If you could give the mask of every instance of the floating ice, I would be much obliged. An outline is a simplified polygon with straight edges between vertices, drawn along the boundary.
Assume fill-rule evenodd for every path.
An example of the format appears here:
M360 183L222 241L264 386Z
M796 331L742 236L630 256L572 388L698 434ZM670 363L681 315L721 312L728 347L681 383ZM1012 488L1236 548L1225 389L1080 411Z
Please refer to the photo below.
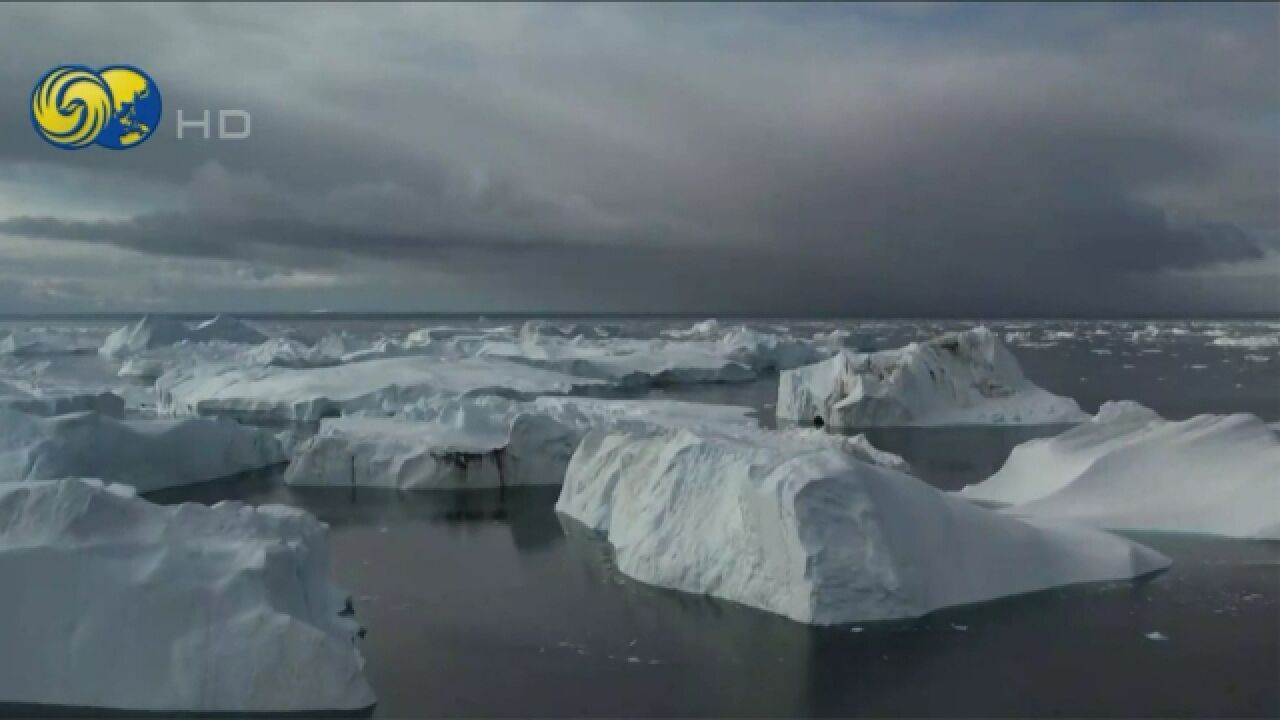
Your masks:
M142 492L206 481L285 462L287 458L275 436L264 430L242 426L232 421L189 418L178 420L120 420L90 412L42 418L0 409L0 483L91 476L113 482L130 484Z
M62 332L23 330L0 331L0 355L9 355L17 357L33 357L92 354L96 351L96 347L85 343L77 334Z
M1007 512L1020 515L1061 518L1106 528L1214 534L1239 537L1280 539L1280 437L1257 417L1247 414L1198 416L1182 422L1167 421L1135 402L1105 403L1095 418L1055 437L1032 440L1015 448L1005 466L988 480L964 489L961 494L974 499L1011 505Z
M814 432L801 437L758 430L633 429L589 432L573 456L556 510L605 535L615 549L617 565L627 575L646 583L725 598L809 623L827 624L915 617L937 609L1073 583L1133 577L1166 567L1169 561L1158 553L1113 535L1081 527L1022 521L1000 515L940 492L918 480L833 447L829 436Z
M65 480L0 485L0 575L7 579L0 606L0 702L162 712L307 712L363 709L375 702L356 643L359 627L347 612L347 596L331 581L327 527L300 510L279 506L249 507L239 504L159 506L97 481Z
M185 341L194 343L218 341L232 343L254 345L265 342L268 338L262 333L237 319L220 315L192 327L175 320L149 315L133 324L120 328L109 335L99 350L100 354L115 359L122 359L151 349L173 345Z
M542 398L524 403L492 397L445 401L428 408L413 408L430 419L347 417L323 421L319 433L298 447L284 479L291 485L374 486L404 489L431 488L474 489L561 483L570 458L582 435L591 428L633 422L681 426L727 425L750 426L749 408L653 400L599 400L583 398Z
M1044 424L1077 422L1088 418L1072 399L1055 395L1031 383L1023 374L1017 362L990 330L982 327L963 332L946 334L926 342L874 353L842 352L821 363L784 372L780 379L777 416L804 423L817 422L836 427L974 424Z
M1230 337L1216 337L1211 344L1215 346L1237 348L1251 350L1280 347L1280 335L1270 335L1266 336Z
M122 417L124 410L124 399L112 393L46 394L35 388L23 389L0 380L0 411L16 412L42 416L49 416L75 412L92 411L113 417Z
M565 394L599 385L601 381L578 377L495 358L444 359L427 355L362 361L333 367L298 369L271 367L201 366L168 373L157 381L161 411L173 414L219 414L253 419L309 422L363 410L390 415L423 396L500 395L525 398L542 394Z

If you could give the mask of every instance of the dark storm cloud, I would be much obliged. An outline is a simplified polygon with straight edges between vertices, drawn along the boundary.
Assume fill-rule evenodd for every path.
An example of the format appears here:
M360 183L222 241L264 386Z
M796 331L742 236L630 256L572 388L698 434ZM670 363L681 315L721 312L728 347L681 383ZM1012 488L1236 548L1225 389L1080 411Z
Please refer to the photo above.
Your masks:
M253 111L254 137L244 143L184 141L162 136L129 153L59 153L35 139L20 113L0 114L0 172L6 164L59 164L120 184L171 189L179 199L123 219L90 220L19 211L0 219L0 236L101 244L167 257L219 258L287 268L343 268L351 257L445 270L470 278L476 308L496 294L521 307L816 312L1035 312L1211 306L1207 281L1153 293L1169 271L1202 271L1229 263L1267 262L1280 240L1280 160L1275 141L1280 108L1276 7L980 7L932 9L678 6L356 7L292 6L120 7L145 30L129 61L155 70L169 108L236 107ZM106 9L86 8L87 18L30 6L1 9L0 89L21 104L39 72L70 57L92 64L119 61L117 42L99 33Z

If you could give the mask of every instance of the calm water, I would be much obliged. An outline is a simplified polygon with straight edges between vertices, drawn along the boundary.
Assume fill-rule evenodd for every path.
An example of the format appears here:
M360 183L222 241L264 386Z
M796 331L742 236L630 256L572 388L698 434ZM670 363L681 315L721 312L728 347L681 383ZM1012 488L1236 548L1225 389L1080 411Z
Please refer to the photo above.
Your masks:
M558 488L458 493L290 489L269 473L154 494L157 502L240 500L304 506L331 525L336 576L354 596L358 616L369 631L363 645L381 716L952 716L1280 716L1280 544L1155 534L1136 537L1173 558L1173 568L1146 581L1075 587L942 612L911 622L816 629L734 604L641 585L617 573L608 546L553 510ZM1075 398L1090 413L1108 399L1134 399L1173 419L1205 412L1253 412L1272 422L1280 420L1280 359L1276 348L1251 351L1210 346L1215 330L1243 336L1280 333L1280 323L1204 327L1177 323L1188 334L1135 343L1128 335L1145 323L1009 322L1000 331L1032 331L1032 345L1012 348L1035 383ZM872 443L905 456L924 480L949 491L983 479L1001 465L1014 445L1058 428L953 428L868 430ZM764 425L774 425L775 377L747 384L651 390L649 396L752 406ZM851 348L892 347L968 323L923 321L849 324ZM89 356L50 370L92 385L114 371ZM418 328L423 322L351 320L344 327L367 335ZM797 334L831 330L833 323L790 323ZM321 321L290 322L300 332L320 332ZM629 320L629 333L646 324L656 331L664 323Z

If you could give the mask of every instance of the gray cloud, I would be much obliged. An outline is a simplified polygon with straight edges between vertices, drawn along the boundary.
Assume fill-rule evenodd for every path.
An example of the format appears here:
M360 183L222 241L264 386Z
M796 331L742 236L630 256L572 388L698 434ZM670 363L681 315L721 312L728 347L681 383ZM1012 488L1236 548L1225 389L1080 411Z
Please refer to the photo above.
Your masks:
M255 136L244 143L184 141L161 135L130 153L58 152L38 141L17 112L0 116L0 166L59 165L113 187L160 188L153 209L100 220L18 210L0 218L0 234L42 242L98 244L164 257L247 263L270 273L297 271L411 274L413 266L468 279L406 294L396 279L386 281L385 308L447 301L482 309L737 310L759 312L1071 312L1278 309L1280 300L1262 284L1242 295L1238 275L1214 275L1222 265L1268 264L1280 248L1279 41L1275 6L1051 8L980 6L903 12L888 7L552 6L488 7L237 6L122 7L145 30L129 61L153 69L170 108L240 107L253 111ZM21 100L36 76L52 63L117 61L120 48L98 32L107 17L76 17L35 6L0 8L0 89ZM361 290L349 302L377 303L377 292Z

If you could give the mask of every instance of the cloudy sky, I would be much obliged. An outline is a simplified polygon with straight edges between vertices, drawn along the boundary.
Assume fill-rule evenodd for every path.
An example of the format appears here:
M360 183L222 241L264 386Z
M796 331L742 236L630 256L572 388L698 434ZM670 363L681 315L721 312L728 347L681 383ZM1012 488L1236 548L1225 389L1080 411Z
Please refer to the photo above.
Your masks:
M870 315L1227 313L1280 311L1280 5L888 5L276 5L0 5L0 192L0 313L157 310L307 311L311 310L685 312ZM156 79L164 97L165 119L153 138L133 150L57 150L33 133L27 112L32 86L52 65L136 64ZM175 138L176 110L195 115L205 109L244 109L252 114L252 138L240 142Z

